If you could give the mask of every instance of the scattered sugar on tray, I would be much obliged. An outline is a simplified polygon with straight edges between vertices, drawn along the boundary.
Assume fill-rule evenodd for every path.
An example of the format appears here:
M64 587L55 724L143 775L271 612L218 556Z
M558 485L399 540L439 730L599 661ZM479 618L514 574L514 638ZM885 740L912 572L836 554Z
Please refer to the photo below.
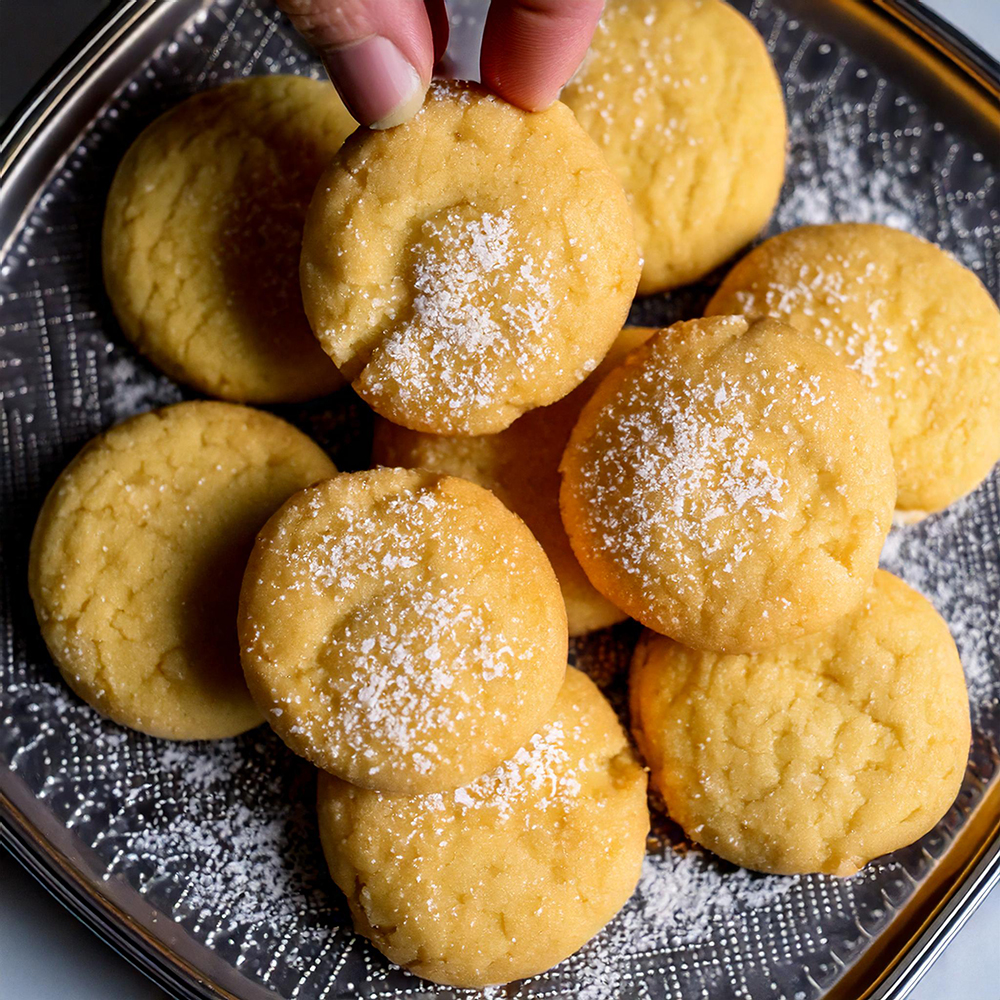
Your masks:
M187 914L216 925L208 940L241 927L250 936L258 923L279 918L296 919L301 896L300 875L273 860L287 855L287 815L263 815L254 802L232 795L234 778L245 765L244 755L231 740L214 743L212 752L199 757L184 746L162 748L158 766L183 774L184 796L172 801L168 822L158 812L150 820L116 832L116 839L121 841L120 860L151 863L154 871L141 890L145 893L167 873L184 871L183 889L173 902L172 911L179 916ZM225 801L225 814L212 819L205 800L220 797ZM139 807L150 793L143 790L135 806ZM220 910L220 899L227 900ZM293 810L302 806L293 802Z
M233 933L249 943L263 923L300 921L306 904L304 869L288 865L290 822L306 830L312 823L309 797L288 798L288 768L278 767L264 777L256 795L243 797L236 784L253 757L274 760L276 740L247 737L192 744L157 740L113 726L61 685L40 679L32 684L36 696L59 720L60 734L72 733L76 753L62 760L41 791L41 798L69 782L74 790L71 812L60 819L96 850L107 868L105 881L124 871L151 905L190 925L193 920L211 928L208 944L218 935ZM37 738L46 739L50 730L42 723ZM92 816L103 817L96 826Z
M927 597L946 620L960 655L967 682L974 719L1000 706L1000 617L996 613L1000 603L1000 572L998 565L1000 542L989 522L1000 507L1000 473L995 469L992 476L974 492L939 513L913 525L892 529L881 554L881 564Z
M915 194L913 176L914 158L931 154L918 148L902 155L888 152L890 134L873 132L870 109L854 100L828 101L823 103L819 128L816 121L817 109L813 102L792 102L789 107L790 160L795 163L795 183L786 187L766 235L782 232L801 225L852 221L879 223L949 244L958 259L966 266L981 272L985 267L982 234L963 231L959 212L953 220L942 216L936 199ZM964 201L964 191L945 196L946 200ZM956 238L948 240L949 231L948 226Z
M116 422L141 412L178 402L183 398L177 384L162 375L156 374L127 355L121 355L114 360L110 367L111 393L106 402L112 417Z
M764 875L730 867L695 849L676 850L667 844L660 850L646 855L634 898L597 939L586 945L574 963L574 979L580 1000L617 1000L625 985L622 978L639 954L691 946L710 939L720 923L733 929L756 913L771 908L802 881L800 877Z
M886 168L874 170L862 163L861 151L865 146L862 122L852 120L853 104L824 109L845 121L843 127L816 130L805 120L806 109L794 108L789 135L816 144L817 148L795 159L798 169L796 184L785 192L770 228L772 232L784 231L799 225L848 221L880 223L908 231L915 231L919 228L913 212L912 188Z

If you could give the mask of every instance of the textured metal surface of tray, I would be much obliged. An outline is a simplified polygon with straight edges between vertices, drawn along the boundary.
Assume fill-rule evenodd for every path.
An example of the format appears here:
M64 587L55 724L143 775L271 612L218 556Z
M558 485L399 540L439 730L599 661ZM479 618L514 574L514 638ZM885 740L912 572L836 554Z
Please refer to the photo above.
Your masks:
M2 543L0 798L7 844L72 909L176 996L261 998L422 997L469 994L425 983L390 965L351 930L345 907L325 873L314 824L312 773L265 729L218 743L173 744L124 730L97 715L65 689L43 647L25 588L27 542L42 497L56 475L86 440L123 417L189 395L142 360L124 340L111 314L100 277L99 232L104 199L118 159L146 122L194 91L247 74L290 72L320 76L319 66L274 9L242 0L133 0L97 24L7 126L0 222L0 396ZM1000 468L974 494L940 515L891 534L882 561L927 595L950 622L969 680L975 736L967 775L956 805L921 842L874 863L854 879L765 877L739 870L687 845L680 831L657 814L640 888L620 916L578 954L544 976L491 991L502 997L665 998L742 997L808 1000L819 997L902 996L1000 872L997 833L1000 797ZM791 126L788 179L769 234L807 221L885 221L937 241L979 274L995 297L1000 291L1000 157L997 65L910 0L864 3L853 0L738 2L765 38L784 82ZM274 408L320 440L344 470L365 465L371 429L366 411L349 390L305 406ZM574 643L571 655L623 707L622 671L637 632L626 624ZM714 280L674 294L637 301L631 320L650 325L700 313ZM477 39L477 3L452 5L458 64L465 65Z

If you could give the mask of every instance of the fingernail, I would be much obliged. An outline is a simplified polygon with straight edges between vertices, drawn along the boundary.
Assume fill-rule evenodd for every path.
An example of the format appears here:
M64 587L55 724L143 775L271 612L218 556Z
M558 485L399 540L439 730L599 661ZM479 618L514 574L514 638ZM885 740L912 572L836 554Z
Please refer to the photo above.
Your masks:
M352 115L361 123L375 129L390 128L406 120L414 114L422 104L426 88L414 67L391 41L383 36L374 35L341 48L324 50L323 57L329 75Z

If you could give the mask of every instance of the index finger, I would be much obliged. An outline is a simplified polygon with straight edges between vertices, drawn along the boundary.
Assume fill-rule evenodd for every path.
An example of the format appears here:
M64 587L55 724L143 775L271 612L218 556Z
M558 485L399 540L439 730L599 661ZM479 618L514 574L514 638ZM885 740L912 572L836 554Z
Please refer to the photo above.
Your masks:
M603 0L493 0L486 20L481 55L482 83L510 102L530 111L541 110L551 104L582 61L603 8Z

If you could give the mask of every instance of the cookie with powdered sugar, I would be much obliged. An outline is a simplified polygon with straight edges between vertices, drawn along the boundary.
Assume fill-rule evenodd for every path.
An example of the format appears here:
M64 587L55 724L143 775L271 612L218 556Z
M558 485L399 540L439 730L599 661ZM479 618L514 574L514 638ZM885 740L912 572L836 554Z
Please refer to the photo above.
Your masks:
M292 497L262 529L247 566L242 592L239 627L244 671L253 696L273 728L289 747L321 768L363 787L414 794L453 788L483 774L516 751L544 719L558 693L566 668L568 643L565 612L556 578L542 550L522 521L485 489L463 480L424 471L379 469L334 477Z
M676 324L656 334L604 380L584 408L562 459L561 511L570 542L593 585L617 606L654 630L696 647L730 651L760 650L818 630L850 610L860 600L875 571L895 502L895 481L886 422L875 399L852 372L828 350L783 324L768 320L752 324L742 317L716 317Z
M499 984L541 973L579 949L611 919L631 895L639 878L649 826L645 772L636 760L612 708L585 674L570 668L556 702L535 733L509 759L476 780L450 792L420 796L389 795L361 789L325 774L320 777L318 800L320 835L333 879L346 894L356 929L392 960L427 980L468 988Z
M360 133L341 151L319 183L307 216L301 260L302 293L306 311L318 340L359 394L382 416L412 429L445 434L482 434L500 431L525 411L563 398L597 366L623 325L639 278L639 259L625 195L600 152L566 107L557 103L542 113L527 113L471 84L433 83L423 107L410 121L388 131Z
M330 84L298 76L274 74L235 81L190 97L154 121L135 140L118 167L108 197L103 226L103 273L109 299L125 334L150 359L172 377L212 395L236 401L262 403L307 400L330 392L344 384L340 375L317 346L304 313L296 274L305 213L318 178L356 124Z
M733 268L707 307L707 314L742 314L754 319L767 316L787 322L829 347L855 369L878 398L887 417L898 482L897 506L906 521L940 510L977 486L1000 458L1000 310L978 277L935 245L908 233L878 224L842 223L801 227L764 241Z

